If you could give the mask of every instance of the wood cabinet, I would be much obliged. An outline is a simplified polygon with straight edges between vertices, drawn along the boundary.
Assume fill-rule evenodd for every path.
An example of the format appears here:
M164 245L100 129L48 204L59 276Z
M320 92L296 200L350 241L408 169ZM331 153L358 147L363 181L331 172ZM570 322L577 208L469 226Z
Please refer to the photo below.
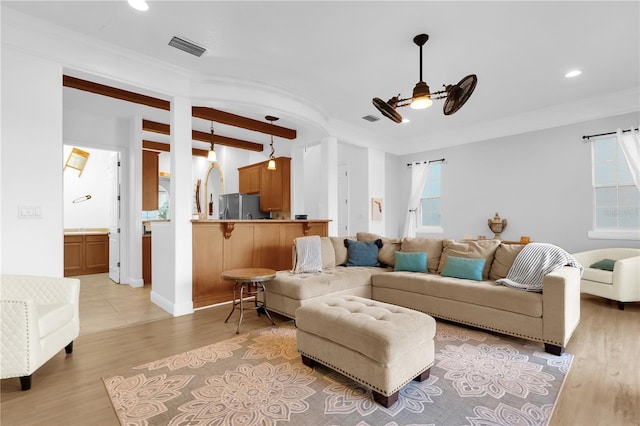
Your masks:
M193 278L192 285L192 297L195 308L233 300L233 282L222 280L222 271L239 268L256 267L270 268L276 270L288 270L292 269L292 248L294 239L307 235L327 236L328 228L328 220L309 221L211 221L193 222L192 227Z
M257 193L260 194L260 210L266 212L286 212L290 211L290 163L291 159L287 157L276 158L276 170L267 170L268 161L266 161L239 168L239 192L253 194Z
M152 275L151 258L152 260L151 251L151 234L142 236L142 270L143 280L144 284L151 284L152 280Z
M109 240L107 234L89 234L85 235L64 235L64 276L71 276L92 274L109 272Z
M153 151L143 150L142 154L142 211L151 211L159 209L158 197L159 183L158 152Z
M259 163L239 168L239 192L242 193L252 194L256 194L260 193L260 180L261 176L260 172L261 164L263 163Z

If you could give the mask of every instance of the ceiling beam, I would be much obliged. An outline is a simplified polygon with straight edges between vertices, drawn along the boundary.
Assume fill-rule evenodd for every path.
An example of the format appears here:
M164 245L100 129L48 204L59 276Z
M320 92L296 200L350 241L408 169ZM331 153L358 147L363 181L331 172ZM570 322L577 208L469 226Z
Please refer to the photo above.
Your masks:
M265 122L248 118L208 107L202 107L192 106L192 116L194 117L242 128L288 139L294 139L298 136L295 129L290 129Z
M158 142L147 140L143 140L143 150L159 151L164 152L170 152L170 144ZM192 148L192 156L208 157L208 150L199 149L195 148Z
M261 144L214 134L213 139L214 144L232 147L258 152L262 152L265 147ZM170 125L143 119L143 131L153 132L166 135L170 135ZM210 143L211 139L210 133L208 133L196 130L192 130L192 140Z
M169 101L109 86L73 77L67 75L63 75L63 86L93 93L117 99L170 111L171 105Z

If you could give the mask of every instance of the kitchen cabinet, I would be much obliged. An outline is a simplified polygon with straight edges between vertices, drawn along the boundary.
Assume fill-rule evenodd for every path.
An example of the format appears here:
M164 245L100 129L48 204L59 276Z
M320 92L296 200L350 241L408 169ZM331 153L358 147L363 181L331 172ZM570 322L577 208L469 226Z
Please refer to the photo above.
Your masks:
M256 194L260 194L260 176L261 178L260 170L262 163L260 163L251 165L239 168L239 193Z
M154 151L142 150L142 211L153 211L159 209L158 197L159 191L159 168L158 164L159 158L159 153Z
M260 194L260 210L264 212L286 212L290 211L290 166L291 159L287 157L276 158L276 170L267 170L268 161L266 161L238 168L239 174L239 193Z
M152 277L151 270L152 272L151 263L151 234L142 236L142 270L143 280L144 284L151 284Z
M81 234L77 235L64 235L64 276L71 276L92 274L109 272L109 240L107 234Z

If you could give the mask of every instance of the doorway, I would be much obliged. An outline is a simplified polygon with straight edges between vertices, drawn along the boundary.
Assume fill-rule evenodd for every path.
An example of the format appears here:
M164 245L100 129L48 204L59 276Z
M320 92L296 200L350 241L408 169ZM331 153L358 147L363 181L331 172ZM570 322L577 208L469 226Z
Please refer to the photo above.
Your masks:
M120 201L120 152L75 145L63 145L65 164L72 159L70 155L74 149L84 152L85 162L82 168L65 167L63 174L63 217L64 239L64 275L69 276L108 273L111 280L120 284L120 247L121 243L120 228L121 214Z

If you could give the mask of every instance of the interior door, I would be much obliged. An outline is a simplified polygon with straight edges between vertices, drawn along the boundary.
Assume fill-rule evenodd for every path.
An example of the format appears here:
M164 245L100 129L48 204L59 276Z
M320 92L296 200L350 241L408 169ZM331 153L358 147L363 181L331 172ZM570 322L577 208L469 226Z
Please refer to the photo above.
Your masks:
M349 236L349 207L348 203L349 193L349 187L348 164L338 164L338 180L337 184L338 200L338 236Z
M120 155L117 151L110 156L108 169L109 199L109 278L115 282L120 284L120 220L121 216L120 201Z

